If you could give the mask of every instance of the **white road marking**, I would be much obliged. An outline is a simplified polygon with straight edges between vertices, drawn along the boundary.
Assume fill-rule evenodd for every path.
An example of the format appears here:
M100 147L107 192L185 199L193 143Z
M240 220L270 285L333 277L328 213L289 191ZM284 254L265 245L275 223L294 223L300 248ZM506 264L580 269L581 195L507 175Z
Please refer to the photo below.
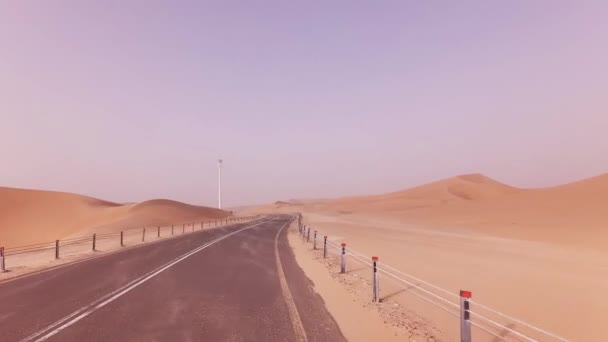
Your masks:
M251 226L246 227L218 238L183 255L175 259L169 263L157 269L134 280L120 288L98 299L45 328L21 340L20 342L25 342L36 341L34 342L44 341L53 336L99 309L120 297L135 288L167 269L198 252L218 242L242 231L247 230L268 222L267 220Z
M288 309L288 313L296 336L296 341L301 342L307 342L307 336L304 328L298 311L291 292L288 286L284 272L282 266L280 259L278 247L278 239L281 232L285 227L289 225L292 221L290 220L278 231L275 237L275 252L276 262L280 283L281 290L286 303Z

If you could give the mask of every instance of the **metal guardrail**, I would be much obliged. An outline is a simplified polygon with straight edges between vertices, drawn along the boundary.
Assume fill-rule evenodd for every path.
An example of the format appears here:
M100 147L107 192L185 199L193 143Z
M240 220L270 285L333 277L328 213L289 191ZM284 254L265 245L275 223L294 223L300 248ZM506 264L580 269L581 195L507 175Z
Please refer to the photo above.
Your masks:
M501 312L472 300L472 292L460 290L460 294L456 294L391 266L387 265L379 266L379 258L375 256L368 256L351 248L346 249L346 243L334 243L326 234L323 238L323 257L327 258L329 247L333 248L333 252L340 257L341 273L345 273L347 256L361 264L370 266L373 272L372 287L372 301L379 302L379 294L378 273L382 273L390 280L418 298L460 319L461 342L471 342L471 326L479 329L501 341L525 341L529 342L550 341L568 342L569 340L556 334ZM303 240L307 243L311 242L311 227L302 223L302 216L298 214L298 228ZM313 250L317 250L317 240L321 235L319 231L313 229L312 242ZM518 330L513 326L522 326ZM499 318L504 323L498 322Z
M58 240L53 241L13 247L0 247L0 272L6 272L12 267L13 261L19 258L24 258L38 253L42 260L47 256L49 261L60 259L65 255L76 255L83 254L89 249L85 246L90 246L90 251L97 251L100 244L106 244L110 240L116 240L117 247L123 247L129 245L134 245L148 242L183 234L202 230L206 227L215 227L227 224L251 220L260 216L230 217L222 219L207 220L168 226L158 226L127 229L119 232L107 233L93 233L92 235ZM181 226L181 230L175 228ZM75 252L75 247L79 247ZM54 250L53 254L49 253ZM137 238L141 235L141 239Z

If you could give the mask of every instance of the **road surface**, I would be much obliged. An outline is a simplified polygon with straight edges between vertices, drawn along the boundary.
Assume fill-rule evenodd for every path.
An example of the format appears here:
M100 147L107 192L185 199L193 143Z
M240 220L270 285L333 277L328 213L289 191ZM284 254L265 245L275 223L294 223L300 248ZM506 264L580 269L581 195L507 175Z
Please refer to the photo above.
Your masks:
M259 220L200 232L112 254L6 282L0 284L0 336L2 341L249 341L345 341L344 337L319 296L312 290L310 282L296 263L286 237L290 217L277 215Z

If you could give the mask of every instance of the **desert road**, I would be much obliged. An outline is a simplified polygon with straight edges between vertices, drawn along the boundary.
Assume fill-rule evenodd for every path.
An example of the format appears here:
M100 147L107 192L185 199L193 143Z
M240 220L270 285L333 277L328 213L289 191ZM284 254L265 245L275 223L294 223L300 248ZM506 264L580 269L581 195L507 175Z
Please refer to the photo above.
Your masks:
M292 217L277 215L249 222L193 233L23 277L0 284L0 336L2 341L246 341L345 341L344 337L319 296L313 290L310 282L297 264L287 241L287 226Z

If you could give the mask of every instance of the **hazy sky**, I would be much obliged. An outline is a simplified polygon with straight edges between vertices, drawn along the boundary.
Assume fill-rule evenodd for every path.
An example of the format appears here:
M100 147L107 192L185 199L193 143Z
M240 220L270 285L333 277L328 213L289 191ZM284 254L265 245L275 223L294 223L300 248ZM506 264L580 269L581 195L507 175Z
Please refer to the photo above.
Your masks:
M134 201L162 197L212 206L216 200L216 158L224 158L225 205L238 205L283 199L387 192L462 173L479 172L517 186L546 186L608 172L608 2L560 1L239 1L12 1L0 3L0 185L70 191L117 201Z

